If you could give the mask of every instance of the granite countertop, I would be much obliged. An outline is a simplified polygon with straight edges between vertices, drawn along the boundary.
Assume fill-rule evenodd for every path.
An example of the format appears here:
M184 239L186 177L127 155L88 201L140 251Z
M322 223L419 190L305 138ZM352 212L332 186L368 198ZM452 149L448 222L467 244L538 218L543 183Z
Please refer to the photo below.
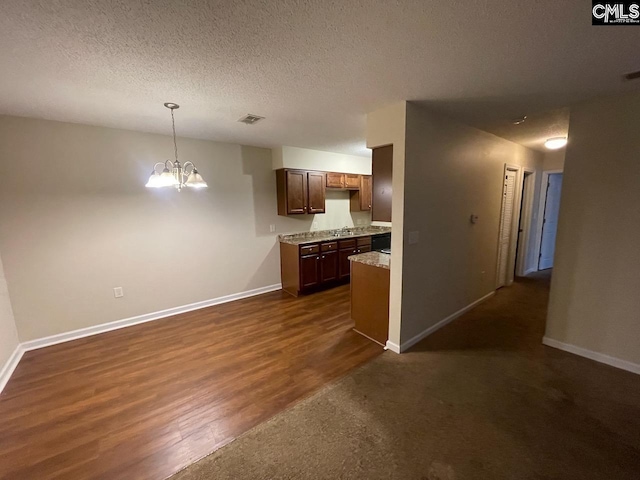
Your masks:
M391 233L391 227L373 226L369 226L367 227L355 227L347 229L348 234L337 236L333 234L334 230L327 230L280 235L278 237L279 242L284 243L297 245L309 243L315 243L327 241L354 238L386 233Z
M357 262L372 266L386 269L390 269L390 265L391 255L375 251L371 252L362 253L355 255L349 256L348 259L353 262Z

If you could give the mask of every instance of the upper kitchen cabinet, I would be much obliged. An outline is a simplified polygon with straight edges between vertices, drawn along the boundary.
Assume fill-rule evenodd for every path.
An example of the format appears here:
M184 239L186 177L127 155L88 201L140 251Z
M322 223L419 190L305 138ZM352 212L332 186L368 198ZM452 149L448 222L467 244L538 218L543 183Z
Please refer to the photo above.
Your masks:
M360 189L361 175L355 174L345 174L345 188L350 189Z
M360 175L358 180L359 180L358 190L352 191L350 195L350 212L369 211L372 209L372 177L367 175Z
M280 169L276 171L278 214L284 216L310 213L314 214L319 213L325 213L326 173L321 172L286 169Z
M326 193L325 189L326 181L326 172L307 172L307 187L308 213L314 214L321 213L325 213L325 207Z
M345 183L345 174L343 173L327 172L326 177L326 188L333 188L344 189L346 184Z
M392 204L392 177L393 155L393 145L374 148L372 154L372 209L372 221L380 221L391 222Z

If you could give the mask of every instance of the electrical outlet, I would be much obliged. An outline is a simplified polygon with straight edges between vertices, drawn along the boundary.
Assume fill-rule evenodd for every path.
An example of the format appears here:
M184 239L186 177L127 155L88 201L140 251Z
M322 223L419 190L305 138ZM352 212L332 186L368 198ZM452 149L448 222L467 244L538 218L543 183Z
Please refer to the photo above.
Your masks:
M408 242L410 245L413 244L417 244L419 241L419 232L417 231L412 231L410 232L409 233Z
M114 287L113 289L115 298L120 298L124 296L123 287Z
M276 225L274 224L270 224L269 229L271 233L276 232Z
M313 223L312 221L312 229L317 229L318 227L318 223L314 221Z

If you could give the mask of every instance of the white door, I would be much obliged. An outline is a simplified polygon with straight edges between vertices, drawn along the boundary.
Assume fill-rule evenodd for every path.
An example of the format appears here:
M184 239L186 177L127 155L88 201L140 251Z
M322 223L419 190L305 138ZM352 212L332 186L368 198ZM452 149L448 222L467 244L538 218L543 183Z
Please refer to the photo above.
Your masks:
M555 174L549 174L546 192L546 196L544 213L539 261L539 270L547 269L553 267L553 263L559 210L561 193L563 174L560 172Z
M512 170L506 170L504 178L503 198L499 237L497 284L498 288L506 285L508 280L509 260L509 253L512 233L516 187L516 171Z

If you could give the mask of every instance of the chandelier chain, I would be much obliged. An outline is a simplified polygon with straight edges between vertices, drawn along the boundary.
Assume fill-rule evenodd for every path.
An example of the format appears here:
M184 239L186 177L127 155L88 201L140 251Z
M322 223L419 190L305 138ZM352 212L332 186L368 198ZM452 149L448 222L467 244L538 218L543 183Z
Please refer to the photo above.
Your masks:
M173 134L174 147L175 157L176 162L178 159L178 152L176 138L175 122L174 115L174 111L172 108L171 110Z

